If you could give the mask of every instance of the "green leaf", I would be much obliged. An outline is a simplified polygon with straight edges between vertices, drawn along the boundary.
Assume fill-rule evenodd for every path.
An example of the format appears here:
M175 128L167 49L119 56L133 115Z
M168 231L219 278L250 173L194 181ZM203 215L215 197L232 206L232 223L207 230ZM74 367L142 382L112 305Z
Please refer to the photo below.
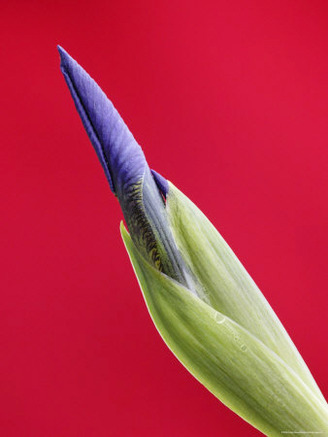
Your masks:
M164 341L185 367L221 401L251 424L269 436L281 436L281 432L328 432L328 420L327 409L289 366L277 355L247 330L227 316L216 310L193 294L186 288L157 270L146 261L136 248L122 223L121 230L123 238L152 319Z
M198 286L198 295L206 302L215 309L226 315L246 329L260 340L290 366L319 399L326 403L317 385L304 361L283 326L267 301L250 276L222 237L202 212L183 194L174 185L170 184L167 206L168 217L177 246L189 268L196 278Z

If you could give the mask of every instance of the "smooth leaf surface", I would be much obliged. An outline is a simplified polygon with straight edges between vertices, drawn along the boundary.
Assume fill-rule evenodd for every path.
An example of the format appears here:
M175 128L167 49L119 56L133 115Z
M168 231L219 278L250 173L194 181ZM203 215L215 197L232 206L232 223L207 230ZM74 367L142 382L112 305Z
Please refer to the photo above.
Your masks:
M309 431L321 432L328 429L328 421L327 410L289 366L284 363L281 358L240 325L210 306L194 295L187 289L154 268L139 254L126 230L122 224L121 232L150 314L161 336L171 350L186 368L203 384L226 405L254 426L269 436L280 436L282 431L290 432Z
M299 376L306 383L316 396L326 404L326 402L310 372L282 324L257 286L223 238L202 212L180 191L170 183L167 205L168 216L177 245L185 261L197 279L199 286L199 295L215 309L221 312L245 328L284 360Z

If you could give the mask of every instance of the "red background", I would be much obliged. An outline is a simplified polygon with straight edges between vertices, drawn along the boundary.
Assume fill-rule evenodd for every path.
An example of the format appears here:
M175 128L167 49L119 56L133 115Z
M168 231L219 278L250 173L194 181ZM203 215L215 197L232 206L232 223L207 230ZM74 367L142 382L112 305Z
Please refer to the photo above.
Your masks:
M328 177L328 6L326 1L153 1L62 1L2 1L0 21L1 43L1 195L0 415L1 435L8 437L123 437L132 436L181 437L254 436L261 435L219 402L188 374L164 345L149 318L118 232L121 211L107 184L105 177L80 121L60 71L56 43L61 44L94 77L115 104L146 153L150 165L171 180L204 211L234 249L280 317L312 371L324 394L328 393L327 315Z

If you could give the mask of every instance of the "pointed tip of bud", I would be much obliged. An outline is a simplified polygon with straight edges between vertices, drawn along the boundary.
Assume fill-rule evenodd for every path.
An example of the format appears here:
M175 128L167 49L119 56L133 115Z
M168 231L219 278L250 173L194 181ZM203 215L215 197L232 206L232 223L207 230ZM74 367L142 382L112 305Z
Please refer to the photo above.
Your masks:
M60 46L57 46L60 56L60 67L70 91L76 107L84 126L102 165L113 192L118 195L119 191L123 190L125 185L129 185L141 177L147 164L143 152L112 103L98 85L80 65Z
M97 93L98 101L102 94L102 100L108 100L94 81L74 59L59 45L57 47L60 57L60 68L69 89L75 105L86 131L102 165L110 185L112 191L115 192L110 168L102 142L98 132L99 131L100 123L96 119L96 113L92 109L92 105Z
M65 62L65 59L69 56L67 52L58 44L57 47L58 52L59 52L61 63L61 69L63 65L64 67Z
M57 49L60 57L60 68L61 72L65 75L65 74L69 75L70 70L74 68L78 68L79 66L75 60L68 54L64 48L59 45L57 45Z

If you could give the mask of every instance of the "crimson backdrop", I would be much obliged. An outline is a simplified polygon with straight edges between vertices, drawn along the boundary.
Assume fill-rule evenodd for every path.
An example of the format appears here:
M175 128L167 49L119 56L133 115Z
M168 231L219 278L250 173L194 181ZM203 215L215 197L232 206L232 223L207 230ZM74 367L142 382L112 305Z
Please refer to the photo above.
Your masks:
M144 437L253 436L261 435L226 408L189 375L165 347L150 320L119 235L120 207L108 188L106 180L76 112L60 71L56 43L60 44L87 69L114 102L145 151L150 165L175 183L208 215L241 259L285 325L325 394L328 390L327 320L328 172L328 6L326 1L275 0L225 1L22 1L2 2L0 19L1 45L1 199L0 410L1 435L5 437Z

